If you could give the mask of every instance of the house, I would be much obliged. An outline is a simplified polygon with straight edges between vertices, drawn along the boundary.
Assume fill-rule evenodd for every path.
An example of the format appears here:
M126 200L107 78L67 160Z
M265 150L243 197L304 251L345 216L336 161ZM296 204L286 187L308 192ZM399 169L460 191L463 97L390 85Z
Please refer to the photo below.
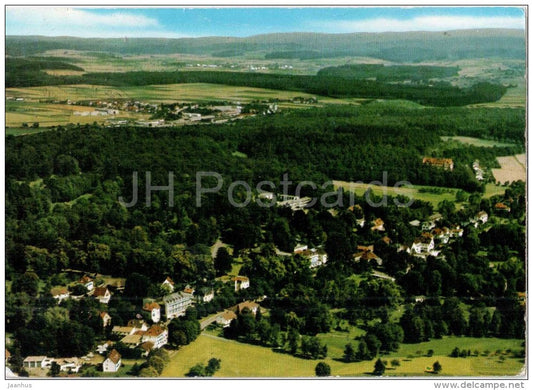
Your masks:
M478 224L485 224L488 220L488 214L484 211L479 211L474 217L470 219L470 221L476 228L480 225Z
M238 291L249 288L250 286L250 281L248 277L244 276L237 276L232 278L232 282L233 280L235 284L235 291Z
M24 368L49 368L54 360L53 358L49 358L45 356L29 356L24 359L23 364Z
M133 334L136 330L134 327L128 326L127 327L121 326L114 326L112 329L112 333L117 335L120 336L124 336Z
M450 236L453 237L462 237L463 235L464 230L459 226L455 227L457 228L452 228L450 231Z
M145 303L142 309L143 311L148 312L152 321L152 322L157 323L160 321L160 305L156 302L148 302L146 303Z
M178 317L185 314L186 309L193 304L193 295L182 292L175 292L177 293L170 294L163 297L163 303L165 307L165 315L167 320Z
M511 210L511 208L503 203L499 202L495 204L494 207L495 210L498 211L510 212Z
M166 288L169 292L173 292L174 291L174 287L175 285L173 281L170 277L167 277L163 283L162 282L161 287Z
M142 343L143 335L141 334L130 334L132 335L127 335L123 337L120 341L122 343L131 348L135 348L137 346Z
M107 305L111 297L111 294L107 287L96 287L94 290L93 297L99 301L99 302Z
M85 287L88 291L92 291L94 288L94 283L93 279L88 276L84 275L79 281L78 283L84 285Z
M234 311L225 310L223 313L219 314L216 318L216 323L223 326L223 327L227 327L230 326L232 320L237 318L237 316Z
M197 302L202 303L211 302L214 298L214 289L207 287L202 287L196 297Z
M183 292L184 292L188 294L194 295L195 291L196 290L192 287L188 285L184 288Z
M382 238L382 241L387 245L391 245L393 241L387 236L386 236Z
M369 262L373 260L375 260L376 261L378 265L382 265L382 259L377 256L373 251L369 250L364 250L353 255L354 260L357 262L361 261L361 260Z
M119 369L121 365L121 356L119 352L115 349L113 349L109 354L107 358L103 363L103 372L117 372Z
M158 325L152 325L145 333L142 337L142 342L149 342L153 343L153 348L158 349L167 344L168 340L168 330Z
M422 235L416 239L413 243L411 247L411 253L421 254L422 253L429 253L434 247L434 241L433 236L429 233L422 233Z
M249 310L251 313L255 315L260 306L257 303L249 301L245 301L245 302L240 303L230 308L230 310L234 311L236 313L242 313L244 309L245 310Z
M384 222L381 218L378 218L373 221L372 222L373 226L371 228L372 231L385 231L385 227Z
M103 326L104 328L110 325L111 323L111 319L112 319L110 315L106 312L101 312L100 315L101 320L102 318Z
M54 299L58 300L58 304L62 302L61 301L69 298L70 294L67 288L65 287L55 287L50 290L50 292Z
M60 371L78 373L83 364L82 360L76 357L73 357L69 358L64 358L56 359L55 361L60 367Z
M450 230L446 227L442 227L444 228L437 228L433 229L431 233L433 234L434 238L439 240L440 242L444 244L448 243L450 238L451 234Z
M424 157L422 163L425 165L429 165L433 167L441 168L441 169L453 171L454 167L454 164L452 159L446 158L442 158Z
M310 261L310 268L315 268L320 266L326 263L328 259L327 255L325 251L313 248L312 249L299 252L300 255L306 258Z

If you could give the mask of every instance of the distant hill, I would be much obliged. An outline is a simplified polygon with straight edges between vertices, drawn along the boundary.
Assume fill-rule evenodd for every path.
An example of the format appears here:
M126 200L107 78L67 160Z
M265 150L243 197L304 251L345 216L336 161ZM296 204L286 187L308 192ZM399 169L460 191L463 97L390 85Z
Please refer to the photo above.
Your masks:
M26 36L6 36L6 54L13 56L28 56L55 49L107 52L121 55L182 53L187 54L208 54L225 57L236 56L254 52L263 55L267 58L323 58L345 56L362 56L379 58L399 62L415 62L429 60L450 60L495 57L510 59L525 59L525 32L521 30L503 29L481 29L477 30L461 30L441 32L352 33L348 34L296 33L281 33L258 35L244 38L232 37L211 37L174 39L156 38L89 38Z

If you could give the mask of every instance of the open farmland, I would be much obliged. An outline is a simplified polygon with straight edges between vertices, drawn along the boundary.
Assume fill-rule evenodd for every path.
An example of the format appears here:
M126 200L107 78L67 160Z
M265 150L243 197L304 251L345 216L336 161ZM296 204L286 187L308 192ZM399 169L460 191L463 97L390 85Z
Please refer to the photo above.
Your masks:
M501 168L492 169L492 172L497 182L501 183L517 181L521 180L522 181L526 181L526 154L521 154L519 155L499 157L498 156L497 160Z
M63 125L70 123L78 123L83 124L97 122L101 123L110 118L119 119L140 119L147 118L147 115L137 114L125 112L121 112L117 115L95 116L90 114L95 111L93 107L63 104L41 103L33 101L23 101L6 101L6 127L20 128L24 122L30 126L34 123L39 123L39 127ZM23 134L31 133L30 129L26 129ZM16 135L20 131L16 130L10 133ZM85 116L81 115L82 112L88 112Z
M192 83L188 84L171 84L129 87L115 87L83 84L79 85L49 86L42 87L10 88L6 89L6 97L20 98L36 100L49 99L55 100L62 99L81 100L104 99L137 99L157 103L169 103L178 101L193 102L211 101L215 100L222 101L228 100L233 101L248 102L254 100L276 99L287 100L298 96L306 98L317 97L315 95L299 92L274 90L268 89L248 87L231 86L203 83ZM318 97L319 103L351 103L360 101L362 99L339 99L324 97Z
M206 364L210 358L221 358L221 369L215 373L214 377L314 377L314 368L319 360L308 360L281 353L275 353L271 349L224 339L204 333L194 342L171 354L171 360L162 373L162 377L184 377L191 367L198 363ZM425 345L402 345L399 352L383 358L389 361L385 376L426 376L434 378L433 374L426 373L425 369L438 360L444 368L440 376L485 376L518 375L523 368L522 360L507 356L503 361L494 355L463 358L453 358L446 356L456 344L465 349L483 348L495 353L495 349L519 349L521 341L517 340L450 338L435 340ZM336 376L370 376L374 366L374 360L355 363L344 363L335 355L322 360L331 366L331 375ZM423 356L413 357L406 356L414 349L432 348L436 351L434 356L430 357ZM401 362L399 367L391 368L390 361L395 358ZM443 351L443 355L437 354L437 351Z

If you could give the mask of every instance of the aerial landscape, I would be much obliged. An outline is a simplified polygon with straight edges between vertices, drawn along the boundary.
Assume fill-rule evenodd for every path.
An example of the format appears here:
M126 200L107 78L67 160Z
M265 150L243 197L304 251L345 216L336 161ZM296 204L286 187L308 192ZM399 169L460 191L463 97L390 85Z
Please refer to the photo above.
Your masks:
M306 8L88 8L7 6L6 11L5 64L5 378L325 378L523 378L526 374L526 254L526 13L522 7Z

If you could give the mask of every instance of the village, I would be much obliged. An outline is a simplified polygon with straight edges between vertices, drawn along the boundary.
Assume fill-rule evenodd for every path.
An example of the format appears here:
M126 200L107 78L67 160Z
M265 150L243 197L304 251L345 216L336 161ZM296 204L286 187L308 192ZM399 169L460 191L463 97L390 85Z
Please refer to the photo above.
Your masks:
M146 358L154 351L169 347L169 325L172 320L186 315L188 308L211 302L219 292L216 288L191 286L184 281L176 284L169 276L160 283L159 289L161 296L154 298L146 297L142 299L142 309L124 325L114 325L112 316L104 309L99 312L100 321L103 328L108 329L109 338L101 338L93 350L84 356L63 357L59 356L24 356L23 366L31 376L44 376L55 370L55 375L64 376L77 376L84 366L92 366L104 373L118 373L122 365L122 354L113 346L117 343L132 350L139 351L138 356ZM469 225L476 229L484 229L489 220L489 214L483 210L458 225L446 226L442 224L443 216L439 213L432 214L426 221L413 220L408 223L419 231L419 236L408 245L393 242L387 235L388 227L380 217L367 222L359 205L354 205L348 209L358 217L357 224L361 229L369 222L371 231L379 234L380 241L357 246L357 252L352 255L353 263L367 263L372 270L372 277L395 279L379 270L382 263L378 247L384 244L388 247L395 246L397 253L404 252L414 257L426 260L430 256L446 260L441 251L464 234L464 229ZM99 302L101 308L105 308L116 294L123 295L125 279L116 280L112 283L106 283L104 278L100 275L76 271L82 276L72 284L52 287L50 294L58 305L68 300L94 299ZM248 297L245 292L253 282L246 275L228 275L217 279L230 287L241 301L218 312L199 319L200 332L212 326L221 329L229 327L240 312L249 312L255 315L259 311L267 313L267 309L260 307L260 301L267 297ZM311 247L305 243L298 243L291 254L277 250L278 256L300 256L305 258L311 270L315 270L327 264L329 256L322 247ZM303 210L309 200L293 196L278 201L278 207L289 207L292 211ZM503 202L499 202L494 205L494 212L504 218L512 209ZM271 193L262 193L263 198L272 199L275 195ZM17 376L6 365L7 375L12 377ZM6 363L9 363L10 353L6 348ZM416 302L423 301L424 297L418 297Z

